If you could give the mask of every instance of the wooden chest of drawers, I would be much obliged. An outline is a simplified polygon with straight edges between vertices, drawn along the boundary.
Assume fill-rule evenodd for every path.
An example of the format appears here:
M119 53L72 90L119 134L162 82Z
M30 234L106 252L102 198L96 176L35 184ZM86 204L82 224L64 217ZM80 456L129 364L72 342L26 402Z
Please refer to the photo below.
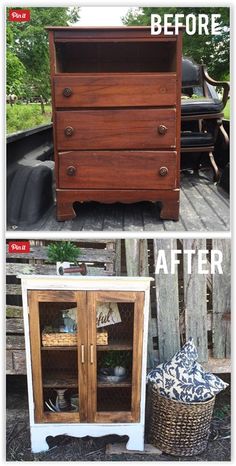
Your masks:
M162 205L161 218L178 220L179 211L179 169L180 147L180 103L181 81L181 36L169 35L152 36L149 27L90 28L75 28L49 27L49 32L55 156L57 204L57 220L67 220L76 216L72 205L77 201L95 201L108 203L119 202L160 201Z

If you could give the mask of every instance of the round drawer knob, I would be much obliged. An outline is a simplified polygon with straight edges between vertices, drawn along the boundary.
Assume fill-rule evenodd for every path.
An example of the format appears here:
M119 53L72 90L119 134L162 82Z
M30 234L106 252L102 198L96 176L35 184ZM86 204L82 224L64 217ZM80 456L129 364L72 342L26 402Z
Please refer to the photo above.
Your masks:
M65 89L64 87L63 94L65 97L70 97L72 94L72 89L68 87L66 87Z
M158 129L158 133L161 135L165 135L166 133L168 128L164 125L159 125Z
M74 128L70 126L69 126L65 128L64 132L66 136L72 136L74 132Z
M161 167L159 170L159 172L160 176L164 176L163 177L167 175L168 173L168 168L166 167Z
M75 176L76 172L76 168L74 166L71 166L67 167L67 175L70 176Z

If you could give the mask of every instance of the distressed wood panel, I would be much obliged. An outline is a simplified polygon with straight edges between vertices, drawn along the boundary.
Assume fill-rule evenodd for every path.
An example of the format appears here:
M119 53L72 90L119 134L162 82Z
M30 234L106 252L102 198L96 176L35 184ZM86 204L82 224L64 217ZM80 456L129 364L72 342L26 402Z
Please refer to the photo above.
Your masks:
M25 351L23 350L7 350L6 355L6 373L11 375L16 374L22 374L22 375L26 374L26 362Z
M139 239L125 239L125 247L126 261L127 275L130 276L139 276Z
M223 256L222 264L223 274L215 273L213 276L213 356L217 358L229 358L231 353L231 334L230 330L231 304L231 278L230 274L231 270L231 254L230 239L213 239L213 249L217 249L221 251Z
M23 310L22 306L7 305L6 308L6 317L9 318L23 318Z
M24 328L23 319L18 318L14 318L12 319L7 319L6 322L6 331L7 333L18 334L23 334L24 332Z
M159 274L155 274L156 290L157 316L158 341L159 355L160 362L168 360L180 347L179 315L179 304L178 281L178 273L172 274L166 274L161 270ZM158 252L161 249L165 250L166 259L168 270L170 270L171 262L171 249L177 249L177 241L174 239L154 239L154 263L156 263Z
M198 273L198 257L197 253L199 249L206 250L206 239L185 239L183 242L183 248L187 250L196 250L196 254L191 256L191 262L192 274L187 274L187 257L184 253L183 269L184 267L184 307L186 331L186 340L193 336L194 343L198 352L198 362L206 362L208 359L208 348L207 325L207 286L206 275Z
M21 295L22 293L21 289L21 285L9 284L7 284L6 287L6 294L9 295Z
M47 264L33 264L11 263L6 263L6 271L7 275L12 276L16 276L20 274L24 274L31 275L29 274L51 275L49 274L56 275L56 265L52 266ZM107 268L104 263L104 267L95 267L92 265L87 265L87 275L93 275L91 276L100 275L105 275L109 276L114 274L114 268L113 263L109 263ZM77 276L80 276L79 272ZM17 288L14 289L17 291Z
M7 335L6 338L6 348L9 349L24 349L25 347L25 341L24 336L20 335Z
M113 262L115 255L115 251L106 249L84 248L80 248L81 253L78 258L79 261L84 262ZM47 261L47 246L31 246L30 253L25 253L24 255L16 253L9 253L7 248L7 259L11 258L12 259L27 259L25 260L33 259L37 259L37 260L41 259Z
M149 276L148 243L146 239L125 239L126 266L127 270L127 275L136 276ZM153 345L153 338L157 336L157 323L156 319L152 319L151 314L151 304L150 302L149 311L148 338L147 361L147 368L153 368L154 364L157 359L157 350L154 350Z
M158 354L157 350L154 349L154 337L157 337L157 318L152 318L151 313L151 299L150 301L149 312L148 333L148 337L147 360L147 369L154 367L157 360ZM148 247L148 243L147 239L141 239L140 242L140 276L150 276L149 266Z

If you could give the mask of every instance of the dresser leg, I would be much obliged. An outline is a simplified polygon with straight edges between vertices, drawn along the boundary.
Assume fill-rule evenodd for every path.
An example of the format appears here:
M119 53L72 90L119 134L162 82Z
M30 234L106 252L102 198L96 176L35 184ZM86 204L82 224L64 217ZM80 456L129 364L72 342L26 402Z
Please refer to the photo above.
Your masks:
M57 219L58 221L62 221L71 220L76 217L76 214L73 207L73 203L71 202L58 202L57 200Z
M160 214L160 218L162 219L178 221L179 219L179 202L175 200L164 200L166 201L162 201L162 208Z

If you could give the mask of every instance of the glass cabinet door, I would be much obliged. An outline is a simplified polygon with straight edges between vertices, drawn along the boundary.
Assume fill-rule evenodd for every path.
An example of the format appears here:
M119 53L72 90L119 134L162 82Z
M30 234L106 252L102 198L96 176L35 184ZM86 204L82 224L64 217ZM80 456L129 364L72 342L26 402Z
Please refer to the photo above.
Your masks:
M30 291L28 295L29 299L29 312L31 352L35 414L35 422L78 422L86 420L87 414L87 393L86 386L87 380L86 360L85 356L87 340L86 292L64 291Z
M92 314L88 331L88 422L138 422L140 417L141 378L142 364L143 313L144 293L140 292L89 292L87 301L90 314Z

